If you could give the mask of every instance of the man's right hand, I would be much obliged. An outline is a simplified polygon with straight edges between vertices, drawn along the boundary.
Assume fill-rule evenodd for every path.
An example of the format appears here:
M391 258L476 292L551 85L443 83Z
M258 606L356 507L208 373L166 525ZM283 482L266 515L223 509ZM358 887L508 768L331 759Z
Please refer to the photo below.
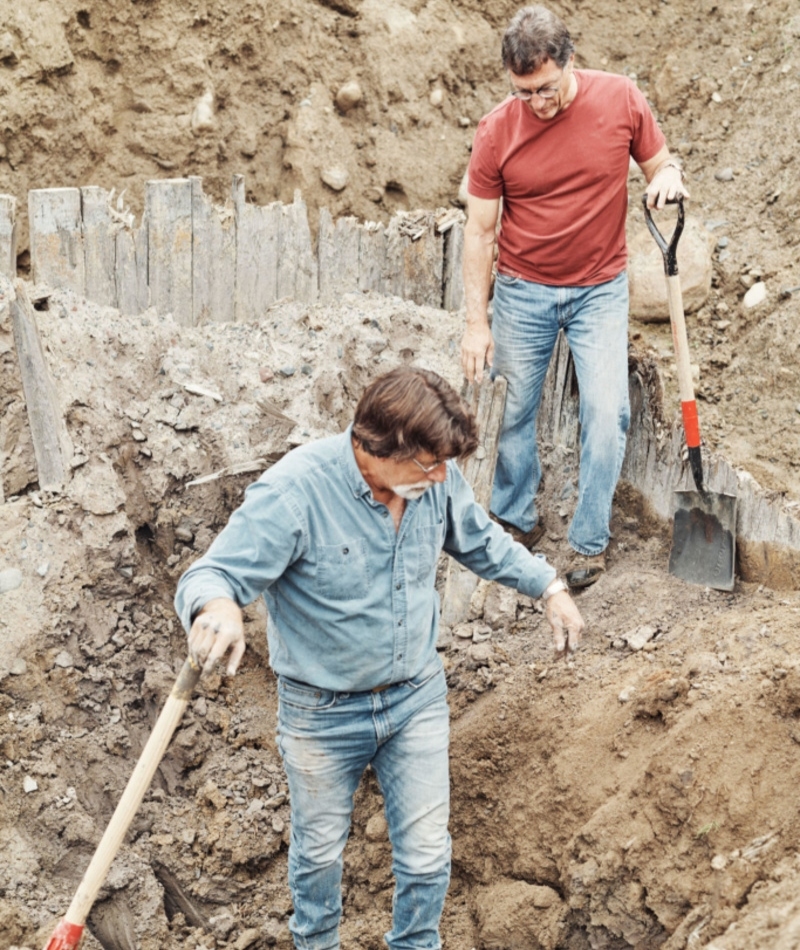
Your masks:
M494 352L494 343L488 322L469 323L462 338L461 349L461 363L464 374L469 384L476 380L479 384L483 378L484 366L492 367Z
M573 600L566 591L561 591L547 598L545 613L553 631L554 646L558 656L567 658L569 654L576 651L580 642L585 625L584 621Z
M227 598L216 598L207 602L194 619L188 637L189 654L202 668L203 673L208 673L221 658L230 650L230 654L226 671L227 675L234 675L245 651L243 616L241 609L234 601Z

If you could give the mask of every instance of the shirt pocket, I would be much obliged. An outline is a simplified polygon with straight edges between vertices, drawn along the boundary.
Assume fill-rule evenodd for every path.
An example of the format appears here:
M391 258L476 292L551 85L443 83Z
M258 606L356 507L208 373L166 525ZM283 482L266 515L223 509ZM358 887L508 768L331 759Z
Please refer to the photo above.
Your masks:
M415 537L417 551L415 581L424 582L430 578L432 580L436 569L438 558L444 544L444 522L442 521L433 524L421 525L416 528Z
M316 589L321 596L333 600L347 600L365 598L370 588L370 575L365 538L345 540L333 545L321 545L317 549Z

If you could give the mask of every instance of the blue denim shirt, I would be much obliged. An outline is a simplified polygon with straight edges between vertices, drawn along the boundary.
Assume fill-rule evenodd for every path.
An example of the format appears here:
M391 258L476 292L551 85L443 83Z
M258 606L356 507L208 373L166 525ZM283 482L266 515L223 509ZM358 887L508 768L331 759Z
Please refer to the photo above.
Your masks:
M542 555L532 555L486 515L454 461L448 461L446 481L432 485L419 499L408 502L398 531L387 507L375 500L355 461L349 427L344 433L294 449L248 487L244 500L206 553L185 572L178 584L175 607L187 632L195 615L212 598L227 597L244 606L263 593L269 614L268 633L270 664L276 673L328 690L356 691L407 680L435 667L440 602L435 587L436 561L443 550L482 577L498 581L531 596L538 597L556 574Z

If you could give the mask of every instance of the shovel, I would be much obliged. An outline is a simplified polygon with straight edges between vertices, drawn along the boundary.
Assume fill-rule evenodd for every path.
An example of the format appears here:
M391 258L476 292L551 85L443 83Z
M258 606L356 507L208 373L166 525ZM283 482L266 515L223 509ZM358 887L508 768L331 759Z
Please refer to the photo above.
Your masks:
M174 731L183 715L201 674L201 668L188 656L183 666L162 711L133 771L127 785L66 914L56 926L44 950L76 950L83 935L85 921L88 915L126 833L169 743Z
M683 422L689 460L696 491L676 491L676 508L674 516L672 545L669 562L669 572L689 582L729 592L734 586L736 523L736 496L708 491L704 484L699 423L690 367L688 345L677 259L677 245L684 226L683 196L677 197L678 213L676 226L669 243L662 235L652 218L645 195L643 201L646 223L663 255L673 341L675 351Z

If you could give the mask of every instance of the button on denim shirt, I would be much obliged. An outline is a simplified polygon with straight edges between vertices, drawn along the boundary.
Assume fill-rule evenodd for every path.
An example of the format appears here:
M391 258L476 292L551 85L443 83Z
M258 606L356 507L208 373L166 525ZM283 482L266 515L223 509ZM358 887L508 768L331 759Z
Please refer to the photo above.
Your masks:
M375 500L355 461L350 427L343 433L292 450L248 488L244 500L206 553L180 578L174 605L187 632L195 615L212 598L227 597L244 606L263 594L267 605L270 665L277 674L333 691L358 691L407 680L436 669L439 599L435 586L437 559L442 550L482 577L495 580L531 596L539 596L556 574L542 555L532 555L486 515L454 461L448 462L445 482L435 483L418 499L408 502L398 531L387 507Z

